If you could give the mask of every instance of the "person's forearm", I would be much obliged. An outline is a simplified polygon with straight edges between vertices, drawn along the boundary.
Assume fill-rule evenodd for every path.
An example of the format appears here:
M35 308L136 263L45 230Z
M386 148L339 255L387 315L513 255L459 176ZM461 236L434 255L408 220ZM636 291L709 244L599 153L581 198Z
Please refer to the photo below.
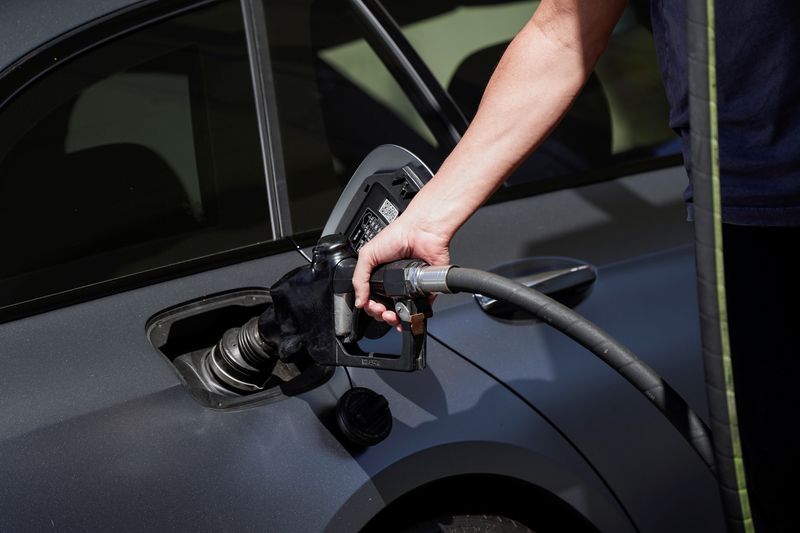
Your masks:
M563 13L567 2L543 1L534 16L510 44L488 85L476 115L465 135L433 178L413 201L407 212L432 227L422 228L453 234L511 173L549 134L569 108L590 74L625 3L619 0L596 0L582 3L578 0L572 13Z

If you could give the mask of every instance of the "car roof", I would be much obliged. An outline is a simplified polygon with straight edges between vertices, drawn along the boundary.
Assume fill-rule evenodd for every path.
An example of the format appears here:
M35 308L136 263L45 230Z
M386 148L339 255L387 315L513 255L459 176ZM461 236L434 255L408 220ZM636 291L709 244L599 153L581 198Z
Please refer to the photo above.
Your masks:
M0 73L24 55L47 42L92 20L124 7L143 2L139 0L0 0Z

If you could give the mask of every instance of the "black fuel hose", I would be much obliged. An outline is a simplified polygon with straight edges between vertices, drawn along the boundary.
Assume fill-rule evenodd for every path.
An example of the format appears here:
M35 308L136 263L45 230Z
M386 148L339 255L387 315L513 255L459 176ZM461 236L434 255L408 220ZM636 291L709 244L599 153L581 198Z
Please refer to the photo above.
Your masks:
M453 266L446 272L446 285L450 292L463 292L482 295L505 301L530 313L582 345L611 367L647 397L671 423L697 453L710 470L714 473L714 455L709 428L689 407L683 398L673 389L651 368L628 349L597 326L571 309L537 291L522 284L490 272Z

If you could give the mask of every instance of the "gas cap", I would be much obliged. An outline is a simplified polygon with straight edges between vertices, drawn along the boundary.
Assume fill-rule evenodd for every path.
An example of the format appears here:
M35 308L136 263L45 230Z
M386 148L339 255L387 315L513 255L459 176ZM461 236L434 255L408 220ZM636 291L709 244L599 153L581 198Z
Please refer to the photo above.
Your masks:
M338 425L344 436L352 443L364 447L372 446L381 442L390 434L392 427L392 417L388 402L385 397L370 389L359 387L350 389L341 396L336 407L336 417Z

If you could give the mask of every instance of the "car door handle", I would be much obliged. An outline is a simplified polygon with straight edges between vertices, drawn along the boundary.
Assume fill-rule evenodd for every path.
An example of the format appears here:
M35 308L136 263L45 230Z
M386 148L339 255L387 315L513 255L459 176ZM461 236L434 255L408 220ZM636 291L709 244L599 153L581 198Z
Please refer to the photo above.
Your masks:
M493 272L509 277L522 284L535 289L572 308L589 296L597 278L596 268L587 263L568 258L548 257L534 257L520 260L492 269ZM484 312L493 316L505 318L531 318L528 314L520 311L506 302L482 295L475 295L475 300Z

